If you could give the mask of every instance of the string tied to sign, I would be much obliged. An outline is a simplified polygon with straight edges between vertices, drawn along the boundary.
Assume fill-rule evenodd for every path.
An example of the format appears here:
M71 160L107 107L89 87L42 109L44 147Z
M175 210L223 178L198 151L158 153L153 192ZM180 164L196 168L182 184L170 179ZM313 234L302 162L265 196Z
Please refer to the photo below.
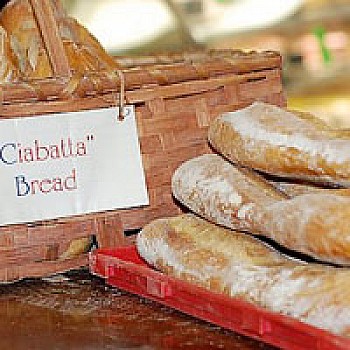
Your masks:
M119 106L118 112L118 116L117 117L119 121L123 121L125 118L127 114L126 107L125 108L126 103L125 88L125 80L124 73L120 70L115 71L117 72L119 79L120 83L119 100L117 103Z

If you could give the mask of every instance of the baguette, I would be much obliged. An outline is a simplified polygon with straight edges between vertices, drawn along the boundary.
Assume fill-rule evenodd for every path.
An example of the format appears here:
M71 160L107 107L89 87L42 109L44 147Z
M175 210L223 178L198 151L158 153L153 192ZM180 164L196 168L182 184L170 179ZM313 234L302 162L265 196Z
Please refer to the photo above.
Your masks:
M198 218L190 214L171 218L165 218L156 220L144 227L137 237L137 248L141 256L151 265L169 275L203 287L214 292L223 293L233 297L237 297L274 312L290 316L312 325L346 337L350 337L350 270L343 268L337 268L315 264L306 264L286 258L250 236L232 231L215 225Z
M211 123L208 133L208 137L211 144L217 151L232 161L263 172L278 176L317 182L341 185L346 187L350 187L350 142L349 131L333 130L320 120L306 113L289 111L275 106L260 102L256 102L246 108L230 113L223 114Z
M350 265L350 197L331 193L308 193L291 198L277 190L269 183L257 174L245 169L235 166L216 154L207 154L190 160L184 163L174 172L172 180L172 190L175 198L195 213L215 223L234 229L243 230L270 238L286 248L297 251L327 262L345 265Z

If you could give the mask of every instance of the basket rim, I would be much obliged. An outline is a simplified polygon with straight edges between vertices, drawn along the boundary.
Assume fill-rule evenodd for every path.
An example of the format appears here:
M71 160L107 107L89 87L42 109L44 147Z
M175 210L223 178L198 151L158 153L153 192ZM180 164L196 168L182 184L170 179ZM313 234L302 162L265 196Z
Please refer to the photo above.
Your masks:
M12 105L28 104L26 105L47 104L51 102L68 101L100 97L106 99L105 106L109 106L114 99L112 105L115 105L121 91L122 79L125 83L125 91L127 102L134 103L140 103L159 95L179 96L190 93L197 93L216 88L223 85L247 80L262 79L272 72L281 70L281 54L272 51L243 53L239 55L234 51L235 56L215 57L205 55L198 61L191 61L185 60L180 62L161 64L143 65L128 67L120 70L123 80L119 74L112 74L108 72L90 72L84 75L73 74L70 78L66 77L53 77L42 79L25 80L0 84L0 104L3 110L0 117L11 117L10 111Z

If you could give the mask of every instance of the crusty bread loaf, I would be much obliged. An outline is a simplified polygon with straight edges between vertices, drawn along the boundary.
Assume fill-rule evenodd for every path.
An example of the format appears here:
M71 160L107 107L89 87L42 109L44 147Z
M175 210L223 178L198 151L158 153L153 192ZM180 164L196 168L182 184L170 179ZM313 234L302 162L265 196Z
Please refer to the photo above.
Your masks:
M260 102L256 102L246 108L234 112L221 115L210 125L208 137L211 144L217 151L232 161L257 170L276 175L319 182L327 182L350 187L350 138L348 132L337 131L330 128L325 123L306 113L289 111L275 106Z
M85 27L78 23L76 19L67 16L60 19L58 22L60 33L70 65L73 71L83 74L87 71L108 72L114 72L118 66L116 62L105 50L98 41Z
M19 66L19 71L24 78L44 78L51 77L53 73L45 47L30 4L27 0L11 0L2 10L0 14L0 23L7 32L10 39L11 47L17 59ZM111 56L110 57L97 40L82 26L75 19L71 18L62 11L56 14L59 31L71 69L76 76L82 76L87 72L91 72L95 71L113 74L118 66ZM55 6L55 2L51 0L46 0L52 2L54 11L59 12Z
M16 65L14 57L10 48L10 45L7 34L3 27L0 25L0 82L4 82L15 81L18 77L18 72L16 68Z
M87 253L91 247L92 239L91 237L84 237L80 238L77 238L72 240L69 244L66 250L61 253L63 254L60 254L59 259L70 259L79 256L80 254Z
M7 3L0 13L0 23L7 32L10 42L11 48L18 62L18 69L23 77L32 77L39 78L52 76L51 68L36 21L31 7L29 1L25 0L12 0Z
M237 167L218 155L208 154L190 160L182 164L175 172L172 179L172 190L174 195L180 202L199 215L213 222L230 228L244 230L273 239L281 245L325 261L339 264L350 265L350 197L331 193L311 193L300 195L290 199L255 173L245 169Z
M146 261L158 269L170 275L204 287L215 292L224 293L234 297L238 297L275 312L291 316L310 324L330 331L343 336L350 337L350 269L336 268L314 264L304 264L284 257L253 238L247 235L222 228L190 215L184 215L177 217L157 220L147 225L137 237L137 247L140 254Z

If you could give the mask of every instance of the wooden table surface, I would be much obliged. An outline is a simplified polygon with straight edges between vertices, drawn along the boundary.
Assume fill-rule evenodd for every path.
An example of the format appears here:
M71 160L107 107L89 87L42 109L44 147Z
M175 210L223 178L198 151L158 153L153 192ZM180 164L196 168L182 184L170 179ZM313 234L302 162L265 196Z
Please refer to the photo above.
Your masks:
M105 285L103 280L92 276L85 270L71 272L52 280L31 280L21 281L14 284L0 286L0 349L117 349L140 349L144 350L163 349L234 349L247 350L260 349L265 350L273 348L268 346L175 311L153 302L148 301Z

